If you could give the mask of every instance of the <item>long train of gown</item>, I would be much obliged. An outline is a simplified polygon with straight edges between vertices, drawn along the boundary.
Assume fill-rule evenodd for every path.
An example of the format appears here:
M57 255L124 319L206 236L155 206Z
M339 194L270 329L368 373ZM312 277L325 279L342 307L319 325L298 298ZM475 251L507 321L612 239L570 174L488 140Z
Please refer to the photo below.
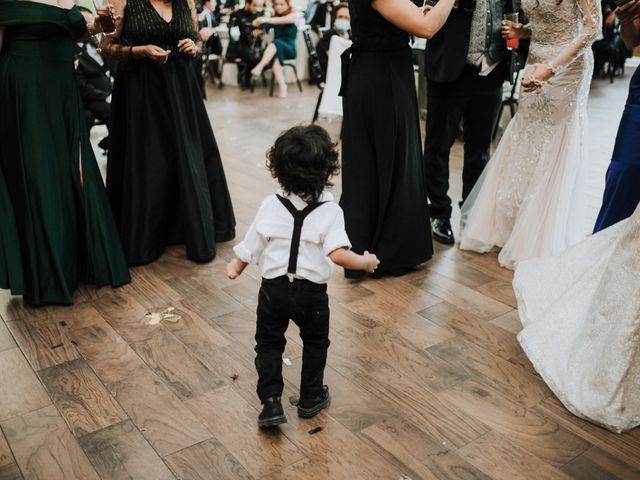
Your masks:
M518 267L514 281L520 316L524 328L517 337L537 371L565 406L574 414L616 432L626 431L640 424L640 207L632 217L598 233L559 255L522 262Z
M587 117L586 105L593 68L593 57L590 47L600 25L600 6L596 0L565 0L559 4L554 0L523 0L523 6L530 20L532 35L528 64L555 62L558 72L544 86L540 94L521 92L518 112L510 123L495 153L463 206L460 248L484 253L500 247L499 261L502 266L513 269L520 260L557 253L586 237L590 233L597 214L602 188L594 162L587 162L584 153L584 135Z

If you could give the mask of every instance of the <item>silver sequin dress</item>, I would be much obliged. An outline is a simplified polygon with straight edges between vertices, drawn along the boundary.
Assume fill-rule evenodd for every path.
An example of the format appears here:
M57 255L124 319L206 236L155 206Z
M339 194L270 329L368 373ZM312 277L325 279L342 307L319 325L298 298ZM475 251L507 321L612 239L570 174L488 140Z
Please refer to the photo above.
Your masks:
M519 110L507 129L494 155L466 201L462 211L463 228L460 244L461 249L486 252L498 247L500 265L513 269L520 260L557 253L581 240L591 232L597 213L597 203L601 197L602 184L592 181L598 166L590 165L584 154L584 134L586 126L586 105L593 68L591 45L597 36L601 25L600 1L596 0L564 0L559 4L554 0L523 0L523 6L529 19L532 34L528 64L552 62L557 72L544 86L540 94L521 92ZM587 208L590 199L596 200L591 210Z
M514 281L520 316L524 328L517 337L537 371L557 396L572 413L616 432L621 432L640 426L640 207L632 217L594 235L559 255L519 263Z

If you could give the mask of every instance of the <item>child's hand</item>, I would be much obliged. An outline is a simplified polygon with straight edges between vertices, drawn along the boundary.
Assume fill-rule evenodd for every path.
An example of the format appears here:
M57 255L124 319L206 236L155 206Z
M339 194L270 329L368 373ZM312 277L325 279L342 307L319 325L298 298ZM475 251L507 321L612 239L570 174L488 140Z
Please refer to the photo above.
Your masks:
M236 258L227 264L227 274L229 279L233 280L240 276L246 265L240 260Z
M370 273L372 273L376 270L380 263L380 262L375 254L370 253L366 250L363 255L365 262L366 267L365 270Z

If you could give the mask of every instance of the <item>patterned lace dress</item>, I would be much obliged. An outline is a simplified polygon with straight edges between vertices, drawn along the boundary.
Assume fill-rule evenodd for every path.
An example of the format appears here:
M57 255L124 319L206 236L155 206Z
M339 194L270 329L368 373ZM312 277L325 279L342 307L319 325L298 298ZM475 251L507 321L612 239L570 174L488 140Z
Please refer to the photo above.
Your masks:
M590 237L559 255L522 262L518 267L514 282L520 317L524 327L518 339L535 368L556 395L572 413L616 432L621 432L640 426L640 208L629 218Z
M466 201L462 211L463 230L460 245L461 249L485 252L500 247L499 261L502 266L513 269L520 260L558 253L588 236L595 220L602 186L593 180L599 167L588 161L584 153L584 134L586 127L586 105L593 66L591 46L599 31L601 23L600 1L594 0L564 0L559 4L554 0L523 0L523 6L529 19L532 36L528 63L553 63L557 72L544 86L541 93L521 93L519 110L509 126L493 157Z

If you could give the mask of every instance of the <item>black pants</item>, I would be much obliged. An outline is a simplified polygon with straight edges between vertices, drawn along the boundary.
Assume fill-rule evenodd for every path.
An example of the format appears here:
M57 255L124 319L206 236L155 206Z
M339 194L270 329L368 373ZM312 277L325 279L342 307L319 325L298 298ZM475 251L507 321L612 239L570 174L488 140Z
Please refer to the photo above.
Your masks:
M282 375L282 357L286 342L285 335L290 319L298 325L303 343L303 352L300 391L300 399L311 400L320 394L323 384L323 377L329 343L329 310L326 284L317 284L304 280L295 280L292 284L286 276L270 280L264 279L260 290L257 312L256 349L257 354L255 363L258 374L257 394L262 401L272 396L281 396L284 385Z
M427 105L426 136L424 153L427 196L429 201L431 218L450 219L452 211L452 201L448 195L449 185L449 153L459 130L461 119L463 123L464 141L463 190L462 201L466 199L489 159L492 134L502 97L502 86L505 74L504 61L486 77L478 75L478 70L469 65L465 67L460 77L453 82L441 83L428 80L427 87Z
M97 120L109 127L111 105L105 101L93 101L84 105L84 111L88 129L91 130L96 120Z

